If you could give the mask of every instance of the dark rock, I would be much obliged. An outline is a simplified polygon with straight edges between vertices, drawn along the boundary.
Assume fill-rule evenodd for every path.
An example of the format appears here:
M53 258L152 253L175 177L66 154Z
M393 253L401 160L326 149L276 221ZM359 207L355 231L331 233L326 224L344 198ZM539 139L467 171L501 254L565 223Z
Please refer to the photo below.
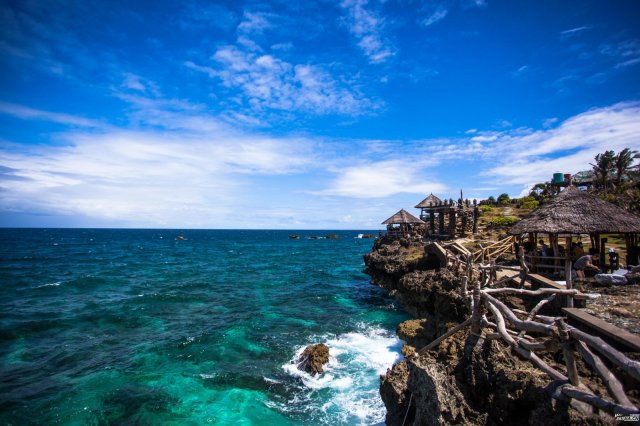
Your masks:
M387 425L402 425L407 410L410 397L407 390L407 385L409 377L407 362L403 361L387 370L386 374L380 377L380 395L387 409L387 412L385 421Z
M330 234L325 236L326 239L339 239L339 235L335 234Z
M306 372L312 375L321 374L324 372L323 367L329 360L329 347L321 342L320 344L308 345L298 359L298 369Z
M439 261L439 267L446 267L447 263L448 263L447 254L444 248L437 243L433 242L426 245L424 248L425 253L435 255Z

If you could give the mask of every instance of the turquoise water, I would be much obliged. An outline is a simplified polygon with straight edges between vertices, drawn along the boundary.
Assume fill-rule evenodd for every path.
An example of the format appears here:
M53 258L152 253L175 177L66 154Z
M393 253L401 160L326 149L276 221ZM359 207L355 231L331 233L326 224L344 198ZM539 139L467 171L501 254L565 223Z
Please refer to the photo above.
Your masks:
M14 424L278 424L376 424L384 421L384 407L378 396L379 375L399 359L400 343L392 330L407 316L379 289L369 284L361 256L370 250L372 241L354 238L359 231L299 231L300 241L287 238L291 231L226 231L1 229L0 238L0 422ZM316 378L300 372L292 363L307 344L325 341L330 347L331 358L325 374ZM304 236L339 233L339 240L305 239Z

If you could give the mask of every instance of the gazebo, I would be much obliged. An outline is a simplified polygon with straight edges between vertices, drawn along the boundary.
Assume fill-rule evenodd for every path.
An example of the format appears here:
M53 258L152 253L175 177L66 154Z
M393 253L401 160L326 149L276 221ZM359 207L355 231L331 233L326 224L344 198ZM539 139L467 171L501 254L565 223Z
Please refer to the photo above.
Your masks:
M551 246L553 250L556 269L563 269L558 264L560 259L558 242L560 238L565 238L565 248L564 265L567 289L571 288L571 245L573 236L589 235L595 252L599 254L604 262L605 240L600 238L602 234L620 234L624 235L628 255L627 264L637 260L638 246L640 230L640 217L633 214L613 204L600 199L584 191L579 190L570 185L549 203L536 210L528 217L515 224L508 232L513 235L522 236L528 233L531 249L535 252L538 233L548 234Z
M477 223L478 213L476 200L473 200L473 207L469 199L464 200L463 195L461 190L460 198L457 203L452 199L443 201L432 193L414 207L420 210L420 219L424 221L428 226L426 235L430 237L449 238L455 238L456 235L465 236L467 232L477 232Z
M405 237L413 233L414 233L416 227L424 226L426 223L412 215L403 209L402 209L381 224L387 225L387 236L391 238L398 238Z

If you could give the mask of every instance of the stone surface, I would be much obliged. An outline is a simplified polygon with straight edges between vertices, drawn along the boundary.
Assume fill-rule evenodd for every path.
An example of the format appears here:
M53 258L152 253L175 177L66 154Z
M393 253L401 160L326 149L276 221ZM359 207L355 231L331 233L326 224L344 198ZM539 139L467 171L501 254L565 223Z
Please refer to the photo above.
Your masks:
M627 279L625 276L612 274L597 274L594 278L599 285L623 285L627 284Z
M298 368L312 375L321 374L324 372L323 366L329 361L329 347L322 343L307 346L298 359Z

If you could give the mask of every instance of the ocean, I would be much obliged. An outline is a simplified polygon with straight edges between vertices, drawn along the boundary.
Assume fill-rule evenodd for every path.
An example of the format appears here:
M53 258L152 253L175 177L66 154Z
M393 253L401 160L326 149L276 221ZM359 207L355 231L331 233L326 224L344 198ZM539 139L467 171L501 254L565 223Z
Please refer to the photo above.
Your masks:
M379 375L400 359L401 344L394 332L396 325L409 317L380 289L370 284L361 256L371 250L373 240L356 238L360 231L172 230L57 229L0 229L0 422L4 424L129 424L340 425L384 423L385 410L378 393ZM331 358L324 375L313 377L298 370L294 362L307 344L322 342L329 346ZM312 235L338 234L340 239L307 239ZM287 237L295 232L303 238L296 240Z

